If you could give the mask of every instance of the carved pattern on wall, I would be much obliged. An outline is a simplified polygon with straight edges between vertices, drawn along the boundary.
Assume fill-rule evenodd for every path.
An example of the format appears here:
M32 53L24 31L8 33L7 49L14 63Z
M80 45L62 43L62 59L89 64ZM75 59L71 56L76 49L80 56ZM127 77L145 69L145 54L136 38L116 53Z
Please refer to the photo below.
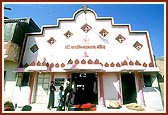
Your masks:
M107 37L106 36L109 32L107 30L103 29L99 32L103 37Z
M46 41L51 45L55 43L57 41L52 37L48 40Z
M74 34L68 30L65 34L64 34L67 39L68 39Z
M120 33L115 39L120 43L121 43L126 40L125 36L124 38Z
M134 45L132 46L134 47L138 50L139 50L144 46L142 44L137 41L136 41Z
M86 23L87 24L85 24L80 28L86 33L87 33L93 28L90 26Z

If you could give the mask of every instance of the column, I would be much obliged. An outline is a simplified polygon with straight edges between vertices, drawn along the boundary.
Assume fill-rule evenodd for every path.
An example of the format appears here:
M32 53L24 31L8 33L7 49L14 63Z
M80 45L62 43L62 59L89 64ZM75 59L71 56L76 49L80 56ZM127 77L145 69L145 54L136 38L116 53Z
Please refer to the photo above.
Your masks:
M138 83L138 94L140 98L140 103L141 105L145 105L144 97L142 89L142 79L141 74L137 72L136 75Z
M31 104L32 93L33 91L34 82L34 78L36 74L36 72L31 73L31 74L30 78L31 76L30 83L30 89L29 100L29 104Z
M104 93L103 80L103 74L101 73L100 72L99 76L100 90L100 99L99 97L100 106L104 106L105 105L104 100Z
M118 99L120 105L123 105L122 100L121 91L120 78L120 73L116 73L117 79L117 87Z

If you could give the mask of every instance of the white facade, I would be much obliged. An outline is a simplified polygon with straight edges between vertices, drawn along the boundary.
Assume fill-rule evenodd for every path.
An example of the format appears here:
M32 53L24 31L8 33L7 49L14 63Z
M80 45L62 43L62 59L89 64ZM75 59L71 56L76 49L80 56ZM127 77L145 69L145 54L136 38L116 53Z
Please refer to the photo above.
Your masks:
M97 77L98 105L106 105L106 100L118 100L122 106L123 105L124 91L122 88L123 82L121 78L128 77L126 76L122 77L122 73L132 73L135 80L133 78L133 85L135 82L135 94L136 102L141 105L148 106L156 109L158 108L162 108L162 104L160 102L160 92L158 91L156 92L157 98L152 107L149 104L150 102L146 93L146 89L143 88L144 83L143 80L143 73L147 72L150 76L150 73L155 73L159 71L154 62L153 54L150 42L150 38L147 31L140 32L138 31L131 31L130 25L115 25L113 18L106 17L102 18L97 17L96 13L92 10L88 9L87 13L84 13L82 9L75 12L73 18L69 19L62 19L58 20L58 25L46 26L42 27L41 33L31 33L26 35L25 47L22 51L22 58L21 62L23 66L27 66L23 72L30 72L30 78L31 76L30 85L30 90L31 103L48 103L48 94L49 82L57 78L63 78L67 79L72 77L72 73L96 73L99 75ZM152 82L153 87L159 87L157 81ZM159 106L155 108L155 104ZM83 28L84 25L87 28Z
M94 60L98 58L103 64L107 62L109 65L112 61L115 63L120 62L125 60L129 62L131 60L135 63L137 59L142 65L144 63L149 64L153 59L153 55L151 58L149 53L153 54L150 44L148 46L147 39L150 42L149 36L143 32L141 33L130 33L128 25L113 25L113 19L105 20L96 20L95 13L87 11L89 12L85 14L83 12L79 12L74 18L76 19L73 21L59 21L59 27L49 26L43 27L42 34L28 35L27 39L26 46L22 63L24 64L26 63L31 64L34 60L35 62L39 61L43 63L44 57L48 63L62 63L66 64L70 58L73 60L78 59L82 60L85 52L87 52L88 58L87 56L86 60L90 59ZM81 28L86 23L93 28L87 33L83 32ZM120 34L127 39L120 44L115 38ZM33 53L30 51L30 47L34 45L36 43L39 49L37 52ZM133 47L133 44L137 41L144 46L139 50ZM99 33L103 28L109 32L106 37L102 37ZM64 34L69 30L73 34L68 40ZM46 41L52 37L57 41L51 45ZM95 47L91 49L78 48L78 45L83 46ZM103 45L102 49L97 48L98 45ZM87 42L83 41L87 39ZM53 50L58 49L60 50Z

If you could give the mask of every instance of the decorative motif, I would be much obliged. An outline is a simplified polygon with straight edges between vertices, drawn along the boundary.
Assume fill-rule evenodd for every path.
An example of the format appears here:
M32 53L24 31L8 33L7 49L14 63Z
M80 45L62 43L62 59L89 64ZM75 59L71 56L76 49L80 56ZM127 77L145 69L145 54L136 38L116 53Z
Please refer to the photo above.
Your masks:
M62 68L66 66L65 65L63 62L61 65Z
M154 67L154 65L151 61L149 64L149 67Z
M88 61L88 64L93 64L93 62L90 58Z
M118 61L116 64L116 67L121 67L120 63Z
M109 63L108 65L107 61L104 65L105 67L109 67Z
M39 60L37 63L37 66L41 66L41 62Z
M53 68L54 66L54 64L52 62L50 65L50 68Z
M28 67L29 65L30 64L26 63L24 64L24 68Z
M137 41L136 41L134 45L132 46L134 47L138 50L139 50L144 46L142 44Z
M86 33L87 33L92 29L91 25L90 27L87 23L80 28Z
M104 29L103 29L99 32L103 37L107 37L105 36L110 32L108 32Z
M86 51L85 50L83 58L84 57L89 57Z
M125 59L123 63L122 61L122 66L127 65L128 65L127 61Z
M31 66L35 66L36 63L34 61L29 65Z
M109 65L112 67L116 66L115 65L113 62Z
M68 64L73 64L73 61L70 59L68 62Z
M87 5L83 5L82 8L85 14L87 13Z
M58 68L59 66L58 62L56 65L55 63L55 67Z
M42 66L46 66L46 62L44 60L42 63Z
M35 44L29 49L34 53L39 49L37 45Z
M136 60L135 65L141 65L138 60Z
M144 61L143 66L143 67L147 67L147 65Z
M129 65L134 65L134 62L131 60L130 59Z
M124 37L120 34L115 38L119 43L121 43L127 38Z
M86 64L86 61L83 59L81 62L81 64Z
M79 60L77 58L75 61L75 64L79 64Z
M48 40L46 41L51 45L55 43L57 41L52 37Z
M65 34L64 34L67 39L68 39L74 34L68 30Z
M99 64L99 60L97 58L94 62L94 64Z

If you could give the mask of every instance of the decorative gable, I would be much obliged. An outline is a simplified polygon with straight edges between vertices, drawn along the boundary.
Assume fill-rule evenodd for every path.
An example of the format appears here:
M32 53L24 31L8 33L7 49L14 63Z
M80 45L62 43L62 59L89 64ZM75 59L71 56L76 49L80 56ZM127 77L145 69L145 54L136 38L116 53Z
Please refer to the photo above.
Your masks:
M83 64L88 65L86 64L92 65L90 64L100 65L108 71L115 71L109 67L116 68L119 70L122 68L127 68L129 67L134 68L134 66L138 66L138 68L145 67L153 67L154 65L150 52L150 44L148 40L147 34L143 32L134 32L130 31L129 25L121 25L113 24L112 19L108 18L98 18L92 10L88 10L87 15L82 12L78 12L74 15L73 19L67 19L59 20L58 26L44 27L42 31L45 31L43 36L27 36L36 40L30 40L30 42L34 42L34 45L30 49L32 50L24 53L28 56L30 55L30 51L34 53L40 49L39 55L34 55L31 53L32 57L34 56L34 59L25 58L25 62L29 63L30 60L43 59L35 56L40 56L47 57L49 64L50 62L50 67L60 68L66 66L66 64ZM51 47L45 47L42 42L46 42L47 41L54 49L50 53ZM42 44L42 45L37 46L35 42L39 42L38 44ZM49 34L50 35L54 36L48 39ZM57 41L58 45L52 45ZM38 65L43 65L43 63L39 63ZM148 45L143 48L143 45ZM41 40L41 38L44 39L46 40ZM130 58L125 58L128 56ZM73 39L71 38L73 35ZM53 38L57 38L56 40ZM127 37L127 41L125 41L126 39ZM141 56L145 56L142 58ZM141 49L143 50L139 51ZM118 33L123 33L121 34Z

